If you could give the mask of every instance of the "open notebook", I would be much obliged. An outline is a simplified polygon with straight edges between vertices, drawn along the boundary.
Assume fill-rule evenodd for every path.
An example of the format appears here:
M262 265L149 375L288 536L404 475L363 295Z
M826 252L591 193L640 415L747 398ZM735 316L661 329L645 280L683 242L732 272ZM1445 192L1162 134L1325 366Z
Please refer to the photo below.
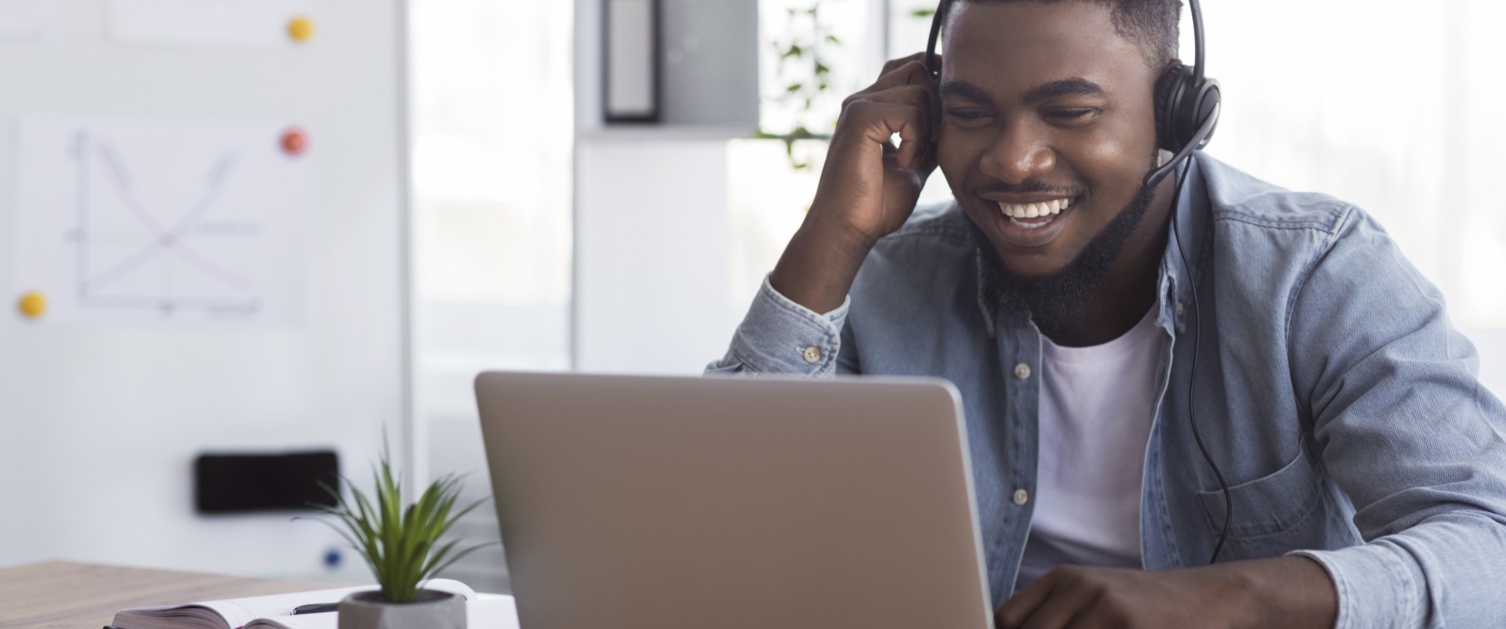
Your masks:
M294 608L304 605L337 602L353 592L375 589L370 585L265 596L129 609L116 613L111 626L121 629L334 629L338 626L337 613L323 613L292 615ZM425 588L455 593L467 598L467 622L470 629L517 629L516 610L511 596L477 594L462 582L446 579L433 579L425 583Z

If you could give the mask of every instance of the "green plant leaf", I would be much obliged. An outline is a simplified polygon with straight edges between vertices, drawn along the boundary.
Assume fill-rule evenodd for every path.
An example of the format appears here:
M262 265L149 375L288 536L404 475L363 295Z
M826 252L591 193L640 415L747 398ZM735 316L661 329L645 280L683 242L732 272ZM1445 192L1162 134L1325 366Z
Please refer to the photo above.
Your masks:
M385 444L382 459L372 466L373 494L368 496L347 479L340 477L351 490L349 500L328 483L320 483L321 488L334 499L334 505L312 505L334 520L314 518L332 529L362 557L381 587L382 596L388 601L403 602L415 600L421 584L462 557L490 544L480 544L457 551L458 539L440 544L439 540L463 517L486 502L484 498L455 509L462 491L462 477L450 474L437 479L420 493L417 500L409 504L404 502L401 475L394 473Z

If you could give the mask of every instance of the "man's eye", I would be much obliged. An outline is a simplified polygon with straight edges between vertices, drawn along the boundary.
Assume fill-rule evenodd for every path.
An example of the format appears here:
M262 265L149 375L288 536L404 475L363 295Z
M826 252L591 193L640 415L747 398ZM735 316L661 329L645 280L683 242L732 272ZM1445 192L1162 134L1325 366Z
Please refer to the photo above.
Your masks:
M1068 108L1051 110L1047 113L1047 117L1057 120L1066 121L1080 121L1085 120L1096 114L1098 110L1091 108Z
M974 123L985 120L989 115L984 112L973 110L947 110L947 116L960 123Z

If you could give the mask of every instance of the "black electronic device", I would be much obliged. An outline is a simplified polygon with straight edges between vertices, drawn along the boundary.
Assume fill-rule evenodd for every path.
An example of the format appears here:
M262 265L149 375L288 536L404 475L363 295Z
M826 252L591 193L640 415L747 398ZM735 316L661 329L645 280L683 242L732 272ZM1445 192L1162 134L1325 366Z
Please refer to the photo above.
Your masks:
M323 485L340 491L339 460L336 451L320 451L266 454L235 453L199 455L194 464L195 508L199 514L227 514L270 511L317 511L315 505L331 505L334 501Z
M1216 127L1221 113L1221 87L1218 81L1206 76L1204 33L1199 0L1189 0L1195 36L1195 59L1192 67L1179 63L1166 70L1157 80L1154 106L1158 148L1171 152L1174 156L1148 173L1144 181L1146 187L1153 187L1183 164L1190 164L1193 152L1206 147ZM1232 520L1233 506L1227 483L1202 441L1193 412L1193 388L1190 380L1187 405L1192 431L1202 455L1214 474L1226 502L1225 519L1208 564L1215 563L1227 538ZM939 86L940 69L934 61L940 33L953 0L941 0L933 17L924 62L934 84ZM1201 332L1198 287L1195 283L1191 290L1194 304L1194 344L1190 379L1195 379ZM1176 182L1171 222L1176 230L1180 196L1189 169L1185 169ZM1182 244L1181 234L1176 232L1176 245L1184 267L1192 275Z

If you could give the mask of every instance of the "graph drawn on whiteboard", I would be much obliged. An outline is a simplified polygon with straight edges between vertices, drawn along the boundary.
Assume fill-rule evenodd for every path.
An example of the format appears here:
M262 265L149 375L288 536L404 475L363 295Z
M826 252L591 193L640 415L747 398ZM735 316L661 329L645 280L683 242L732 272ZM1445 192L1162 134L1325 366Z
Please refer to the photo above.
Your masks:
M19 128L15 289L45 296L49 305L45 320L112 321L223 321L274 324L297 323L301 309L301 218L309 208L308 157L286 152L279 141L283 130L274 126L77 121L28 118Z

